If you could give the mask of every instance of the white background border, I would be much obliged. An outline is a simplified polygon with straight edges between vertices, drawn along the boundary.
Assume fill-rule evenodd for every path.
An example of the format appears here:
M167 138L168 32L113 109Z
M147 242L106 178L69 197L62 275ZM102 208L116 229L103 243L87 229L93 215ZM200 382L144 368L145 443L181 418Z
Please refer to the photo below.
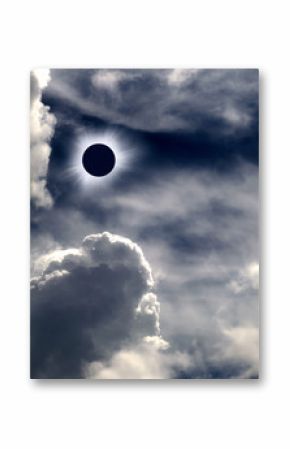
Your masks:
M0 322L1 364L0 402L1 420L0 446L4 449L28 447L34 449L104 447L149 448L163 447L227 448L288 447L289 443L288 423L289 419L289 269L289 89L289 13L286 1L264 2L252 1L147 1L142 3L135 1L39 1L1 2L1 133L3 138L1 148L1 298ZM103 382L39 382L29 380L29 304L28 300L29 256L29 141L28 137L29 71L33 67L259 67L261 79L261 162L262 318L262 381L238 381Z

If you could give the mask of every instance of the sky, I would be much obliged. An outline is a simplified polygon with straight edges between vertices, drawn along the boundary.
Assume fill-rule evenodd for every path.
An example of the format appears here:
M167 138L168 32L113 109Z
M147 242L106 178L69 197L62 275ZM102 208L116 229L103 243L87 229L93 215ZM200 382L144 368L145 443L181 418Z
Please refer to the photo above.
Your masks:
M259 376L259 317L258 304L259 270L258 201L258 86L258 70L213 70L175 69L137 70L53 69L32 71L31 79L31 378L148 379L254 379ZM86 173L81 162L84 150L93 143L107 144L115 152L116 164L112 172L104 178L95 178Z

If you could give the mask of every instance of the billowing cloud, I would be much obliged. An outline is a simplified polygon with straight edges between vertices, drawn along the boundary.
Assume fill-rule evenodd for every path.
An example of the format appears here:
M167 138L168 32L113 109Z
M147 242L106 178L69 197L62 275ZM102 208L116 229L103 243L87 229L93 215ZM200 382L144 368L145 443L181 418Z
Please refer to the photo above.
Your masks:
M92 232L97 226L112 227L112 232L130 236L134 241L138 241L150 262L147 277L149 282L154 271L155 285L144 292L136 307L134 341L128 340L102 360L95 359L85 364L88 377L99 378L109 375L115 378L122 378L126 373L133 377L137 369L134 360L140 364L140 376L150 376L206 378L217 377L258 377L258 263L258 195L257 168L250 164L240 164L238 170L220 174L207 170L187 170L168 172L161 177L148 179L146 185L107 195L104 189L99 195L97 191L88 206L84 204L81 214L76 215L74 209L53 216L53 225L57 219L57 232L54 237L66 238L69 244L79 241L82 235ZM170 343L169 349L157 351L143 341L144 336L158 335L161 326L163 338ZM117 259L122 259L126 264L138 265L138 255L133 251L124 258L121 253ZM104 260L113 260L117 253L113 246L105 247ZM101 212L102 224L96 218L90 220L91 213L97 206ZM38 266L46 266L51 255L38 259ZM62 258L62 251L55 251L53 258ZM66 269L62 263L55 266L56 271ZM124 359L131 365L123 368ZM155 368L150 364L154 357L156 364ZM159 301L162 305L162 315L159 310ZM77 257L78 250L69 257ZM153 300L156 293L160 301ZM70 223L78 224L70 228ZM182 355L177 361L177 353ZM120 251L126 249L121 245ZM142 323L138 324L139 317Z
M105 363L117 352L128 346L149 345L156 349L165 349L167 343L160 336L159 314L160 306L156 296L153 291L154 282L150 266L139 246L131 240L106 232L87 236L79 248L59 250L42 257L39 261L43 273L31 280L31 376L38 378L82 378L88 370L87 366L91 363Z
M56 122L55 116L49 112L49 107L43 104L42 99L42 91L47 85L50 79L49 71L44 69L42 70L36 70L31 72L31 95L30 118L31 161L31 198L34 205L38 207L49 208L52 204L52 198L46 186L46 179L48 168L49 159L51 151L50 142L53 135Z
M91 115L113 124L120 124L133 129L149 131L184 131L188 132L205 131L216 135L250 131L257 122L258 94L258 70L195 70L191 69L159 70L131 70L105 69L97 70L74 71L73 77L70 71L56 70L52 71L52 80L49 89L53 95L72 105L83 113Z

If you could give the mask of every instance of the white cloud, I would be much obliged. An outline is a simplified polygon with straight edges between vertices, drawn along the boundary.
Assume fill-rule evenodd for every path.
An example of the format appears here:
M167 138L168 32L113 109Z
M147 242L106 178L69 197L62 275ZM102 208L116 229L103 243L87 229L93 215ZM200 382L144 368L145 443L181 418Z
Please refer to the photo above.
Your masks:
M168 377L168 373L164 369L163 365L160 366L159 361L159 354L157 349L149 344L144 343L143 345L129 349L124 349L116 353L108 363L96 362L89 364L86 368L86 377L98 379L159 379Z
M32 73L33 73L37 80L38 81L38 85L41 90L45 88L48 84L50 80L50 71L51 70L42 68L43 69L34 69Z
M177 86L181 85L188 80L192 79L198 72L198 70L194 69L173 69L168 72L167 77L167 81L169 85Z
M241 378L257 377L259 374L259 329L255 327L232 327L224 330L224 335L229 338L229 343L226 347L223 355L224 361L228 361L235 360L245 364L246 368L240 374Z
M86 237L83 241L83 247L85 252L90 254L93 263L97 262L98 264L105 263L112 267L117 266L122 260L122 264L129 267L134 266L138 266L140 274L142 274L146 280L147 287L153 287L154 283L153 277L150 265L144 256L142 249L136 243L125 237L119 235L115 235L108 232L104 232L100 234L93 234Z
M168 379L172 377L176 368L185 369L189 367L191 362L189 357L186 353L177 352L171 353L166 351L168 348L168 343L163 340L159 337L146 337L141 344L129 348L125 348L114 354L110 361L105 363L99 362L94 362L87 365L85 371L87 377L93 379Z
M158 335L160 334L160 322L159 318L160 314L160 304L157 300L157 296L151 292L144 295L143 296L136 310L137 314L137 316L141 315L142 316L147 316L151 321L151 317L154 317L155 325L155 330Z
M31 72L31 95L30 118L30 131L31 153L31 198L35 206L49 208L52 204L52 198L46 186L46 179L50 154L51 152L50 142L53 135L56 122L54 115L49 112L49 108L42 103L42 91L47 85L50 79L48 70L36 70Z
M258 290L259 288L259 265L256 261L249 264L238 273L237 278L230 281L228 286L236 295L249 289Z
M118 86L121 80L125 78L126 76L124 71L116 70L103 70L95 73L92 78L92 82L95 87L103 89L116 89Z

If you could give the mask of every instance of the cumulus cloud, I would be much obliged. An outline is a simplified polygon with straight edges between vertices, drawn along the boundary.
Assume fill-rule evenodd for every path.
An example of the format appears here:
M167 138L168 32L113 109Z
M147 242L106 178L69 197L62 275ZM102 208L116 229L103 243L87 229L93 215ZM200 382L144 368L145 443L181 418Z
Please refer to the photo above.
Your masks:
M206 170L174 170L156 178L152 177L138 187L121 192L115 191L109 195L96 193L89 209L98 207L102 213L102 226L111 226L112 232L130 235L134 241L138 241L151 264L145 269L146 263L138 251L127 252L127 246L119 242L119 249L108 244L98 255L98 260L103 261L115 270L114 260L123 260L123 264L137 266L141 260L146 273L147 286L135 307L134 324L134 340L142 343L132 344L132 340L127 341L102 360L93 359L84 365L92 377L103 377L110 369L110 375L121 378L124 373L118 365L132 355L147 366L148 371L141 374L155 376L158 372L167 377L190 377L194 378L229 377L258 377L258 347L256 343L258 334L258 225L258 187L257 168L250 164L240 164L237 170L221 174ZM73 208L73 216L67 209L65 214L57 215L57 231L63 227L66 236L71 242L79 241L80 233L85 234L100 226L97 217L92 221L86 221L86 204L82 213L76 217ZM170 348L157 351L145 343L144 337L159 336L161 326L163 339L170 342ZM69 271L66 263L62 262L63 252L57 250L52 259L60 261L54 266L58 277L67 276L62 270ZM45 267L51 259L51 254L38 259L38 266ZM150 368L151 354L156 352L156 371ZM94 247L96 239L87 238L84 246ZM79 257L77 248L70 258ZM78 223L69 229L68 222ZM125 239L129 246L135 247L133 243ZM162 316L159 309L159 300L162 305ZM176 354L182 354L178 362ZM98 241L98 249L102 246ZM94 362L99 364L90 366Z
M225 334L230 329L254 329L258 333L258 237L258 195L257 168L250 164L240 164L238 170L220 174L205 170L187 170L168 172L161 177L148 179L147 183L121 193L95 195L94 202L89 205L90 210L98 206L100 212L105 208L102 218L104 227L111 226L113 232L130 235L134 241L139 241L150 262L150 273L154 272L155 282L154 289L146 292L137 306L135 319L138 324L138 309L147 313L146 317L142 314L140 338L144 337L143 329L147 320L154 318L154 334L162 326L162 334L171 346L165 353L173 355L177 350L189 354L192 362L190 369L182 370L181 375L192 377L208 377L213 376L238 377L254 369L253 357L246 359L247 349L246 340L241 340L239 350L245 345L243 361L232 352L232 360L226 355L234 345L234 334ZM84 204L83 215L71 215L68 209L64 215L57 215L57 230L63 227L67 238L72 242L79 241L80 236L90 232L101 224L97 220L85 222L86 206ZM159 303L151 300L151 295L157 295L162 304L162 320L160 325ZM77 226L67 229L68 222L77 222ZM124 345L121 350L132 351L138 350ZM39 265L44 263L44 259L39 259ZM107 360L104 366L109 366Z
M252 130L251 126L257 123L258 95L258 70L219 70L167 69L159 70L155 69L131 70L104 69L100 70L75 71L72 77L70 71L54 70L52 74L52 81L49 87L52 94L83 112L107 121L113 124L120 124L134 129L150 131L184 131L188 132L203 131L220 135Z
M166 348L167 343L161 338L159 320L160 306L156 296L153 292L154 282L150 266L139 246L131 240L105 232L85 237L80 248L58 250L40 258L39 263L42 269L41 275L33 278L31 284L31 377L36 378L77 378L85 376L87 372L91 372L90 363L104 364L115 357L119 360L115 353L122 353L124 347L140 347L144 345L154 349L155 353Z
M56 122L55 116L49 112L49 107L44 105L42 101L42 91L48 84L50 77L48 70L36 70L31 72L31 95L30 118L30 132L31 154L31 198L35 206L39 207L48 208L52 206L52 198L47 188L46 181L49 159L51 151L50 142L53 135Z

